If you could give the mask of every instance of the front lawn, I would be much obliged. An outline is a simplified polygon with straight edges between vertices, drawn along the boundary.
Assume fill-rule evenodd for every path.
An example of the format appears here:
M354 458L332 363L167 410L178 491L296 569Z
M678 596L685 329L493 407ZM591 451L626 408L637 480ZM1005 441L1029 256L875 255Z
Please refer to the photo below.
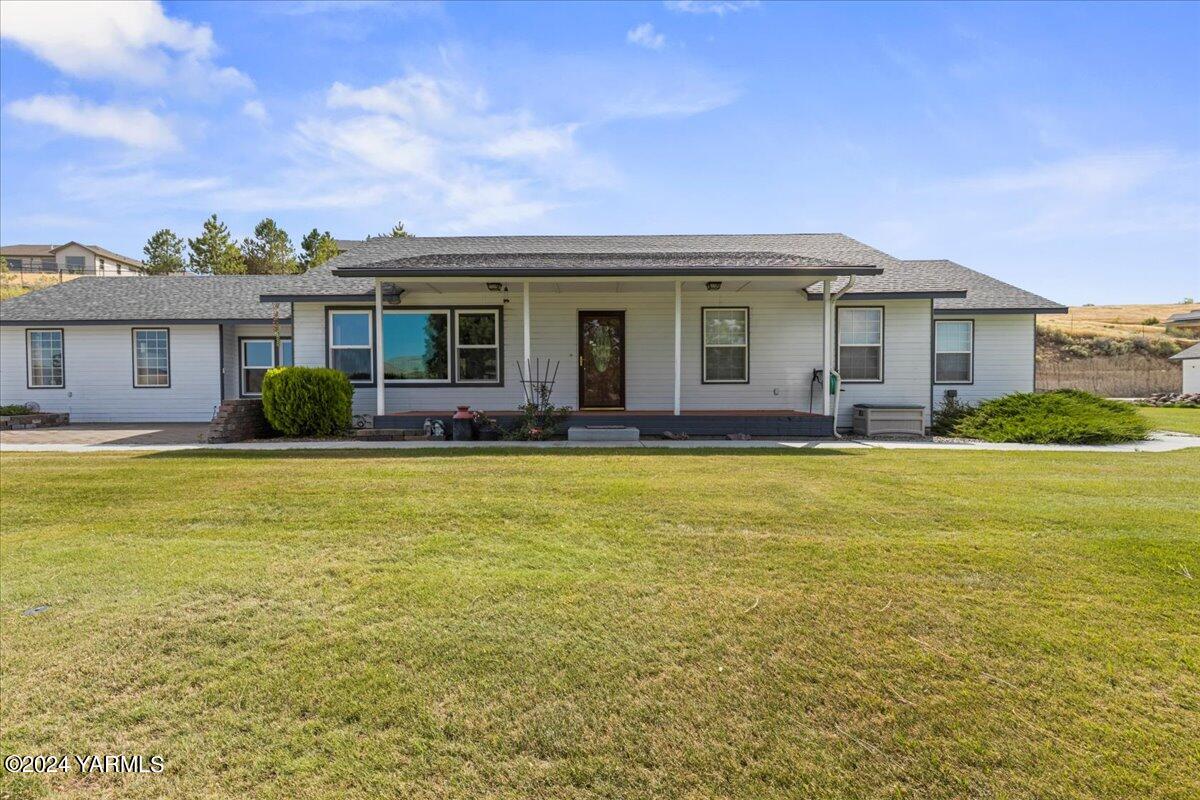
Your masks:
M1138 407L1138 411L1151 425L1155 429L1200 435L1200 408L1174 407Z
M4 776L0 796L301 798L448 797L1194 797L1200 794L1200 484L1196 450L1164 454L746 450L734 452L445 452L420 457L373 451L315 454L3 455L0 554L0 744L5 753L163 755L163 775Z

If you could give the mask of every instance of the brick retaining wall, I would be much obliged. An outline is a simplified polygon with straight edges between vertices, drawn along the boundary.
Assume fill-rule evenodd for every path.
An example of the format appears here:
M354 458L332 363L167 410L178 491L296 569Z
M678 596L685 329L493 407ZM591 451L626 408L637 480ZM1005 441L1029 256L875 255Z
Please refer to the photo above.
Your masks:
M274 432L267 423L263 414L262 401L258 399L241 398L222 401L205 435L205 441L212 443L226 443L273 436Z
M69 413L50 413L40 412L38 413L0 416L0 430L13 430L65 426L69 424Z

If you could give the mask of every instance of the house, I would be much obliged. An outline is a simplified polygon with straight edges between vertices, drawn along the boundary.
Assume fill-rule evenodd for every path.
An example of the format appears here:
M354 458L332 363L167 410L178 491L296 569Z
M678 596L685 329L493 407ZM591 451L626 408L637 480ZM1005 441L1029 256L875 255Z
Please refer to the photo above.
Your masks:
M1169 329L1177 329L1187 331L1200 331L1200 310L1192 310L1190 311L1173 314L1166 319L1164 325Z
M346 372L355 387L354 410L383 427L413 427L411 418L446 413L461 404L495 413L516 409L524 400L523 378L539 362L556 370L552 401L577 409L577 418L638 425L643 431L746 432L770 435L826 435L848 423L857 402L920 407L925 421L947 391L971 402L1034 388L1034 315L1067 311L1060 305L947 260L902 261L841 234L422 237L371 239L302 276L149 276L123 291L102 280L82 279L7 301L0 308L0 403L36 401L46 410L68 410L75 420L206 420L223 397L255 396L265 370L277 364L328 366ZM832 369L842 378L837 397L823 390Z
M14 272L41 273L58 273L109 277L142 275L143 262L94 245L86 245L72 241L61 245L8 245L0 247L0 257L4 258L10 270Z
M1200 393L1200 344L1195 344L1170 357L1169 360L1181 362L1182 371L1182 386L1181 391L1185 394Z

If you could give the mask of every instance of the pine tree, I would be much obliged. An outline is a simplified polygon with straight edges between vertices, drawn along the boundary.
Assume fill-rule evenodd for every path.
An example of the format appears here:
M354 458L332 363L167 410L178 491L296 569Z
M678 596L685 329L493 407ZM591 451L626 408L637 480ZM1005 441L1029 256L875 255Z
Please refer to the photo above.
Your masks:
M183 251L183 240L169 229L161 229L154 233L147 242L143 249L145 257L143 270L148 274L155 275L182 272L184 268Z
M265 218L255 228L254 237L244 239L241 248L246 267L248 274L291 274L297 272L297 263L292 241L286 232L277 225L273 219Z
M368 235L366 239L391 237L398 238L408 238L413 235L406 231L403 221L398 221L389 233L385 233L374 236Z
M307 271L329 260L337 255L339 251L336 242L328 231L321 233L315 228L302 239L302 253L299 260L299 264L302 271Z
M217 215L213 214L204 222L202 234L198 238L188 240L189 254L189 266L191 271L201 274L243 274L247 271L241 253L230 234L227 226L219 221Z

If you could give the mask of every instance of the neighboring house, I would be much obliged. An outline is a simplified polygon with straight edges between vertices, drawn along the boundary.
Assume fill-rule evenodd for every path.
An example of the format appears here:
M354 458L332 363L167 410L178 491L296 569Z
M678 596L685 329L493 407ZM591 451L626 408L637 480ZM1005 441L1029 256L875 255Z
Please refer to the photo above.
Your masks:
M1200 331L1200 310L1190 310L1192 311L1176 313L1167 318L1164 324L1169 329L1177 329L1191 331Z
M143 262L94 245L84 245L73 241L62 245L9 245L0 247L0 257L4 258L10 270L14 272L41 273L58 273L109 277L142 275Z
M1172 356L1169 360L1181 362L1182 372L1182 386L1181 391L1186 394L1195 393L1200 393L1200 344L1195 344Z
M837 425L847 427L855 403L900 404L921 407L926 421L947 390L968 401L1034 389L1034 315L1067 312L1065 307L952 262L899 260L841 234L780 235L423 237L370 239L302 276L144 278L133 291L116 291L108 281L77 280L0 304L0 404L36 400L47 410L68 410L76 420L206 420L221 398L255 394L263 371L276 363L328 366L344 371L355 385L354 412L375 416L379 426L420 426L402 416L444 415L461 403L491 412L513 411L524 401L521 375L538 362L558 367L552 401L578 409L577 418L638 425L645 431L746 432L780 435L830 434L834 401L821 389L827 369L839 371L842 380Z

